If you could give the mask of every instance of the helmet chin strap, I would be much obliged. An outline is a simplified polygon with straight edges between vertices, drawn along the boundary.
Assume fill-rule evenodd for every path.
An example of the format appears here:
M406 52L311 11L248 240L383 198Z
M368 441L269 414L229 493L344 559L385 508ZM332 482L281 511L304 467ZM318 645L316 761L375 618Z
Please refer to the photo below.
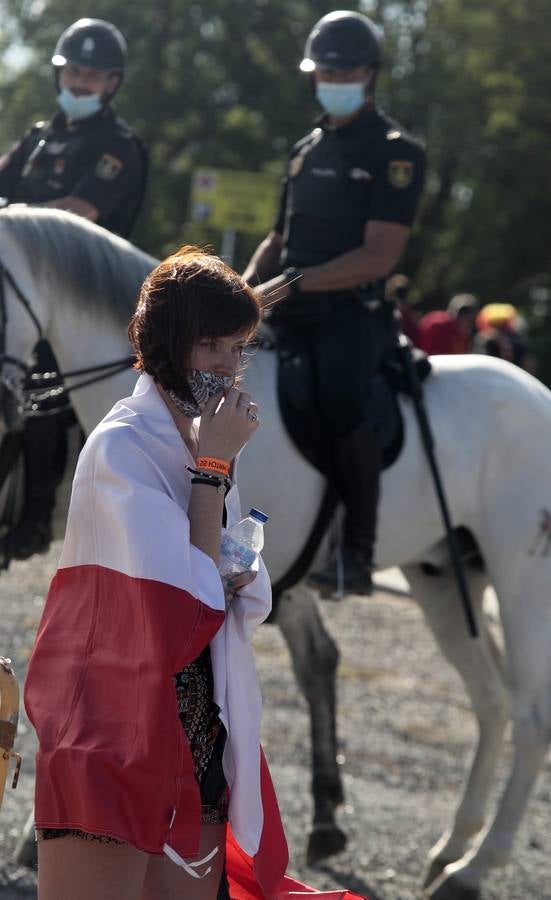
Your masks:
M378 75L378 69L374 67L371 67L371 70L366 81L366 97L371 103L371 105L374 105L375 92Z
M111 73L118 79L116 86L108 95L107 94L105 100L102 96L102 103L104 106L111 102L112 100L118 92L121 86L122 82L122 74L115 72Z

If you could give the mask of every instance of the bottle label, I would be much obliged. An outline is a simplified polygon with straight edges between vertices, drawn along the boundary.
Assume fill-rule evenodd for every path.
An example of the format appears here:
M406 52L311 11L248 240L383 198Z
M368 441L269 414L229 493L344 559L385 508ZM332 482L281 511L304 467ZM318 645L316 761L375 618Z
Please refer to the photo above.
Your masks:
M221 545L221 555L235 566L239 566L243 571L251 568L257 556L256 552L249 546L234 540L230 535L225 535L222 540Z

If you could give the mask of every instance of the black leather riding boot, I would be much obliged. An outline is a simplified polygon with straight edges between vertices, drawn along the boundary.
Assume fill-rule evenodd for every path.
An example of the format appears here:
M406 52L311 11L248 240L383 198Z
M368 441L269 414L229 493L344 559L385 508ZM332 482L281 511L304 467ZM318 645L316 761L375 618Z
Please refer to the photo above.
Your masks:
M22 440L25 469L25 498L20 520L9 536L14 559L26 559L38 552L45 552L49 547L52 537L51 519L54 506L56 489L60 482L65 463L66 453L66 438L64 425L59 415L30 418L25 423Z
M335 457L337 473L337 486L346 507L343 555L343 589L345 593L370 595L373 589L371 576L372 572L381 467L381 452L372 427L364 422L359 428L335 442ZM309 576L309 584L319 590L322 597L331 597L340 586L338 582L337 561L334 561L322 570Z
M55 503L56 489L62 479L67 456L67 444L66 427L70 420L67 410L68 404L66 395L40 396L44 393L63 384L60 376L43 381L44 373L59 372L57 361L48 342L42 339L35 345L25 388L31 392L36 391L38 396L36 400L41 413L25 419L22 436L22 447L25 471L25 493L22 511L18 522L9 535L12 558L25 560L35 553L47 551L52 538L52 514Z

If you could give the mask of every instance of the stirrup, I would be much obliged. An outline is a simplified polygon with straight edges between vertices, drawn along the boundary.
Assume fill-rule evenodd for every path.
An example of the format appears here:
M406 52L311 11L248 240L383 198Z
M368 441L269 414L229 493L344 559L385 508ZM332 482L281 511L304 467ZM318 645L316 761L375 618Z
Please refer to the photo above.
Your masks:
M354 594L364 596L371 596L373 592L372 570L370 565L359 551L353 551L345 549L342 562L342 572L339 572L339 559L335 560L319 571L310 573L307 579L307 585L319 591L321 598L337 600L349 594Z

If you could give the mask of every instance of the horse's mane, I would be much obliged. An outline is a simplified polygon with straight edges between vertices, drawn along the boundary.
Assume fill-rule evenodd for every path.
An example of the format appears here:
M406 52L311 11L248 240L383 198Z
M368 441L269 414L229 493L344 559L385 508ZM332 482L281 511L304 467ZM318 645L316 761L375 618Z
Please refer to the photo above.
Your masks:
M132 311L141 282L158 262L125 240L80 217L65 211L35 207L9 207L0 211L0 225L23 253L34 276L38 279L46 279L48 283L54 282L59 289L59 301L70 297L72 305L93 305L126 322ZM10 268L10 259L2 258L3 264ZM0 258L2 255L2 246L0 241Z

